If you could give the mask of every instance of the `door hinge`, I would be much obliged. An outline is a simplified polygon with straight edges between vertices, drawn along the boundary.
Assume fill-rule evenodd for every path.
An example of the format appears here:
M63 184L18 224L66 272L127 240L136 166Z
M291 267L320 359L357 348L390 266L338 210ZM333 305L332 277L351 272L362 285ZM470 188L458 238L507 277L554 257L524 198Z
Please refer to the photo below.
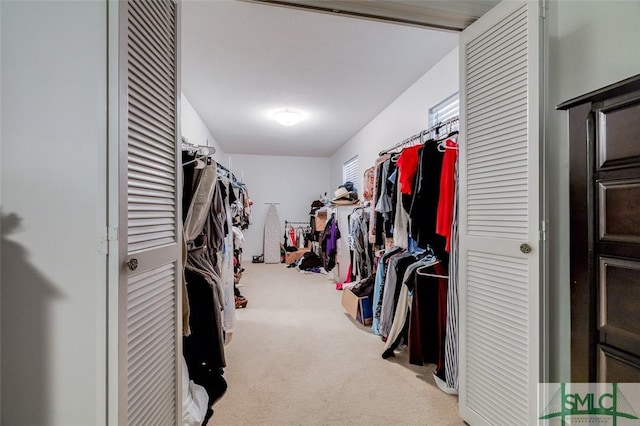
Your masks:
M540 0L539 5L540 3L540 17L543 19L547 18L546 17L546 11L548 6L547 4L547 0Z
M109 251L110 243L118 240L118 227L106 227L98 238L98 244L97 251L99 254L103 254L108 255Z
M547 237L547 222L545 221L541 221L540 234L540 240L542 241L546 241Z
M98 236L97 253L100 254L108 255L109 251L108 234L108 232L106 228L100 232Z
M117 241L118 239L118 227L112 226L108 226L107 229L107 237L108 241Z

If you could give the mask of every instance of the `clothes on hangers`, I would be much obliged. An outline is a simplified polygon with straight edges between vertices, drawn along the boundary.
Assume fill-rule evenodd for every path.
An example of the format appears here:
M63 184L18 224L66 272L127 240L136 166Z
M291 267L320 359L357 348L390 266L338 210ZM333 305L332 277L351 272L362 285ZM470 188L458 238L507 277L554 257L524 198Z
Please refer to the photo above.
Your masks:
M370 212L369 241L376 246L382 245L382 241L378 241L378 227L382 226L381 222L382 220L382 214L376 211L373 207ZM376 206L379 192L378 184L380 180L379 174L381 173L381 164L391 157L387 154L381 156L375 161L374 172L374 185L372 201L372 206Z
M387 263L390 257L404 251L399 247L394 247L380 257L377 268L372 306L373 318L371 328L373 334L379 335L380 333L379 327L381 310L381 306L384 289L384 284L386 279L387 269Z
M454 165L454 195L453 216L450 241L449 282L447 296L447 320L445 350L445 366L446 384L448 388L457 391L459 387L459 361L458 333L459 325L458 272L458 183L457 175L458 174L458 158Z
M394 356L394 351L403 343L408 344L408 336L410 313L410 309L412 305L414 286L415 288L415 276L417 269L426 266L431 266L439 261L433 256L427 255L408 266L401 281L400 290L392 325L387 338L382 356L384 359Z
M417 261L416 257L410 252L404 252L391 257L388 264L387 273L383 289L383 294L380 305L380 314L379 333L385 340L388 336L392 326L396 307L401 287L399 283L402 279L407 268L413 263Z
M453 213L455 186L456 179L455 176L455 170L458 153L457 149L447 149L444 153L440 181L440 189L437 212L436 228L436 232L440 235L446 238L445 251L450 252L452 221L453 223ZM457 143L451 139L446 139L446 146L452 148L457 147Z
M380 335L386 343L382 358L390 357L402 342L408 343L410 362L421 365L426 362L436 364L436 380L445 392L454 392L457 387L457 326L457 262L449 260L449 251L457 250L454 234L457 229L455 205L457 145L448 139L456 134L457 116L396 145L390 150L382 152L369 174L373 177L372 200L368 237L373 249L387 249L373 265L375 270L371 294L373 316L371 328L372 333ZM439 129L449 129L444 138L438 138ZM352 262L353 271L357 271L355 255ZM391 152L405 146L400 152ZM423 143L423 136L430 138ZM419 255L415 250L426 252Z
M447 296L448 280L446 267L441 263L437 263L431 266L419 268L416 272L414 294L409 332L409 353L410 363L420 365L427 363L436 364L436 374L442 380L446 380L444 368L445 341L447 310Z
M409 213L411 220L411 235L417 242L419 247L425 248L429 245L439 258L446 262L447 256L445 249L446 240L436 233L436 224L440 185L440 178L442 166L443 153L438 151L436 144L427 142L420 152L420 158L411 207Z
M419 153L422 148L422 145L417 145L408 147L402 150L396 163L399 170L399 180L400 192L403 194L411 195L413 190L413 184L418 167L419 157Z
M353 252L351 264L351 275L356 281L367 277L373 274L372 267L372 249L368 239L369 212L363 207L354 208L354 210L349 217L349 249Z
M373 199L373 195L375 182L375 167L371 167L364 171L363 178L363 185L364 187L362 192L362 196L363 200L367 201L371 201Z
M328 272L332 270L335 266L338 247L338 240L341 236L336 219L335 214L332 214L325 227L325 229L322 234L321 245L322 243L322 251L324 255L325 269Z
M237 206L247 187L235 183L231 173L221 173L219 166L213 161L201 169L196 168L196 163L188 160L192 156L188 151L183 153L183 193L184 240L187 250L184 271L188 310L188 329L184 332L183 352L191 380L207 389L210 405L223 395L227 387L222 371L225 366L224 345L230 341L235 326L234 273L234 259L240 247L235 245L240 239L237 233L232 231L234 222L234 211L243 216L244 206Z

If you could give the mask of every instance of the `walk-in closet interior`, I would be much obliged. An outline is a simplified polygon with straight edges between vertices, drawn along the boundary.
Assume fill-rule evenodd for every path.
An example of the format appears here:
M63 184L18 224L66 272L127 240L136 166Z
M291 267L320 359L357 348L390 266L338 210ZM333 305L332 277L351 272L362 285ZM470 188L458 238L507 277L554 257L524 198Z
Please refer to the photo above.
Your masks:
M55 1L0 1L0 195L2 243L0 253L0 424L9 426L164 425L530 425L583 420L590 415L560 405L575 382L600 382L596 393L616 396L614 419L640 413L640 393L632 388L640 364L636 314L638 222L632 196L637 192L640 52L640 4L630 1L494 0L472 1L195 0Z

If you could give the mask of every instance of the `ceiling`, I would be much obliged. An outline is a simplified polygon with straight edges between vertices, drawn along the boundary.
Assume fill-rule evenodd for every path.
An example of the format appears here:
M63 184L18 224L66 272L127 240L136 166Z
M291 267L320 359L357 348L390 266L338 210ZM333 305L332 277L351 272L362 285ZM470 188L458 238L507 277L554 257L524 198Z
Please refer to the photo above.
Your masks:
M341 13L319 13L288 7L276 7L259 2L224 0L182 1L182 21L181 82L183 91L225 153L238 154L283 155L328 157L350 139L379 113L457 45L458 35L454 32L348 17ZM305 120L295 126L285 127L275 122L269 115L277 108L296 108L305 114ZM419 3L378 1L362 2L333 2L326 0L314 2L324 5L332 3L374 4L387 3ZM441 6L441 2L419 2ZM445 2L454 4L471 2Z

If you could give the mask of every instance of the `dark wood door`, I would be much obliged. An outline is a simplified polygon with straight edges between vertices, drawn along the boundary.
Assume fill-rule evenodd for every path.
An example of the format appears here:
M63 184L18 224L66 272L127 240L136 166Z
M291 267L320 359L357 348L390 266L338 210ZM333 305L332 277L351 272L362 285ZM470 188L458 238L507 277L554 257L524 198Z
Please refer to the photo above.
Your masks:
M571 274L572 382L640 382L640 79L634 78L566 103L560 107L569 108L571 168Z

